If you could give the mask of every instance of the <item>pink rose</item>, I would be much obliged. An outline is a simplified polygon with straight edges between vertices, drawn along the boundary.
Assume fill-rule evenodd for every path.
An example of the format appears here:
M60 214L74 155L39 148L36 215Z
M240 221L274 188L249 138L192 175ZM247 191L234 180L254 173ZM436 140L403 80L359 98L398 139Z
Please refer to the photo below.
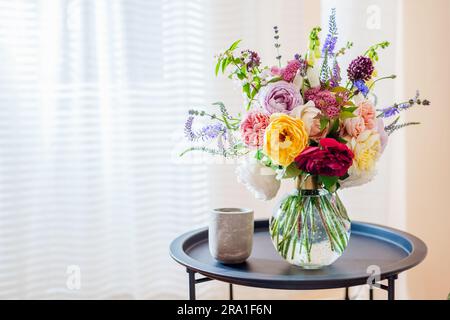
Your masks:
M270 116L259 111L252 111L247 114L245 118L242 122L240 128L241 135L245 144L251 147L259 148L263 146L264 138L264 134L265 130L269 123Z
M355 116L357 117L349 118L344 120L344 128L346 133L350 136L356 138L364 131L366 130L365 122L363 117L359 116Z
M374 128L376 123L376 118L375 109L371 102L367 100L363 100L358 106L358 108L356 111L357 115L361 116L364 119L365 127L370 130Z

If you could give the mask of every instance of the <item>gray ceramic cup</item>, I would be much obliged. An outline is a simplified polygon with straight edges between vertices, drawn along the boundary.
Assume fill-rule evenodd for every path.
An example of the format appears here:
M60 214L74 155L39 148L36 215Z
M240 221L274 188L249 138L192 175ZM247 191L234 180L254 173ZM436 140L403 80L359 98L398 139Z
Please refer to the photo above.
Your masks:
M209 236L209 250L214 259L222 263L229 264L236 264L244 262L250 255L252 250L254 227L254 214L253 210L241 208L219 208L211 211L210 216L208 238Z

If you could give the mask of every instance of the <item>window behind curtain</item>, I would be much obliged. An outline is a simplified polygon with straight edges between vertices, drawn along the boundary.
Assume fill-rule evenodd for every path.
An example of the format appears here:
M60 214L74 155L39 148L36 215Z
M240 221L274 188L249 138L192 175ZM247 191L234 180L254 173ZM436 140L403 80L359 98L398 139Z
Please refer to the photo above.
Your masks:
M181 165L172 162L174 131L180 129L189 106L204 104L204 81L205 11L204 1L159 0L95 1L0 1L0 298L184 298L185 275L168 256L169 241L180 233L204 223L208 193L205 168L200 165ZM79 275L81 280L79 289L73 279Z

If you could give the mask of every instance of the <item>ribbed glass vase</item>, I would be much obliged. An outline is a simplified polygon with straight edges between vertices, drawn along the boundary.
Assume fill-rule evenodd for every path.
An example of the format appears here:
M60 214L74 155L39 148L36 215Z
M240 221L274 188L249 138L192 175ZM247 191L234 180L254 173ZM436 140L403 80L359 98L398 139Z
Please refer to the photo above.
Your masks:
M351 223L345 208L336 192L332 193L318 185L316 177L310 176L301 182L296 189L285 196L276 207L270 221L270 234L274 245L279 254L290 263L306 269L317 269L331 264L341 256L348 245Z

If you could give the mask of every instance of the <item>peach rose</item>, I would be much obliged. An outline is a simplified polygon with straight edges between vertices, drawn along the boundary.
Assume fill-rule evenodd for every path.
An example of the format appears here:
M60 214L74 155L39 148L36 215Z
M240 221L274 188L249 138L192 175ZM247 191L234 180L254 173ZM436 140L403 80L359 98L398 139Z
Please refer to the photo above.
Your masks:
M374 129L376 125L376 114L375 109L373 105L370 101L366 100L363 100L358 106L358 108L355 113L364 119L365 128L369 130Z
M344 124L345 132L350 136L356 138L364 131L366 130L365 121L363 117L361 116L358 116L344 120Z
M320 130L320 120L318 116L321 112L315 105L313 101L308 101L305 105L299 106L295 108L290 114L292 116L296 118L300 118L304 123L305 128L308 134L310 139L317 142L321 139L326 137L328 132L329 126L328 124L323 130Z

